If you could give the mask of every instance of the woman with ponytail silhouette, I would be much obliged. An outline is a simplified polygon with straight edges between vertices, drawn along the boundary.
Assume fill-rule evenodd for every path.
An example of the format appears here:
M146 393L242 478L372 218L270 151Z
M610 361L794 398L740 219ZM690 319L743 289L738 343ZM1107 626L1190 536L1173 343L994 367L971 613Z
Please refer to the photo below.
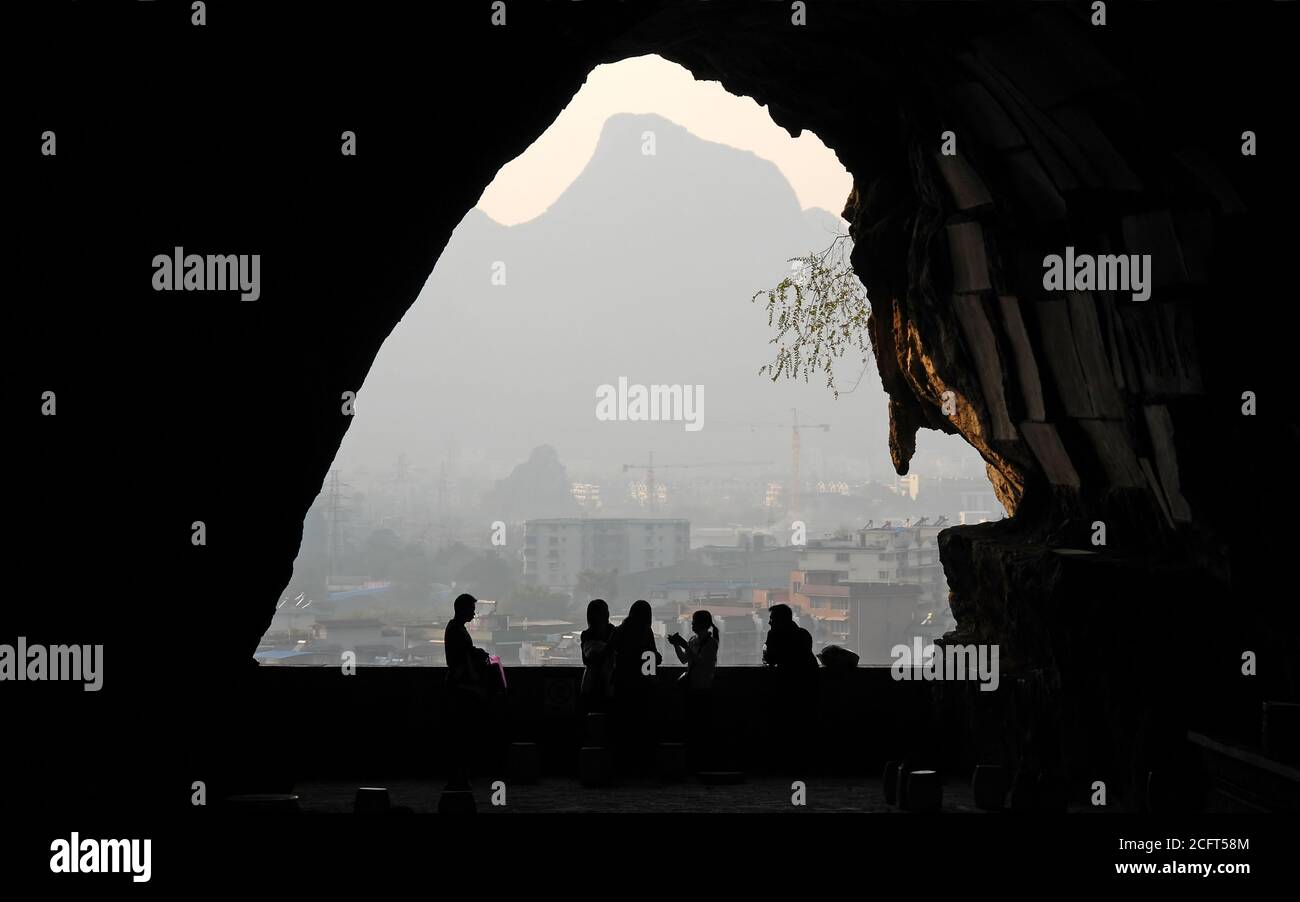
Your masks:
M680 681L685 685L685 703L687 718L688 742L695 769L699 770L711 766L712 706L712 690L720 643L720 634L709 610L697 610L692 617L692 630L694 634L689 641L674 633L669 639L679 659L687 668Z

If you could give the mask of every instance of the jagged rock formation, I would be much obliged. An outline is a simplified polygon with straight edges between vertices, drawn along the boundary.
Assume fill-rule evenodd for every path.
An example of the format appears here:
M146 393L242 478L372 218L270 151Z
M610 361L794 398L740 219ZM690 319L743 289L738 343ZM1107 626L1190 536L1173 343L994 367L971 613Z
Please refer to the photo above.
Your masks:
M804 57L797 41L772 45L766 23L734 28L744 52L676 45L668 53L697 73L767 103L777 121L791 129L811 128L838 152L856 179L844 212L856 242L853 262L872 300L871 336L882 381L890 395L890 449L897 471L905 474L920 427L959 433L983 455L999 499L1016 516L1008 523L949 529L940 540L961 640L1000 643L1013 679L1011 696L1037 699L967 723L971 737L1000 746L995 755L1084 784L1101 775L1132 804L1139 804L1145 770L1180 767L1180 744L1194 707L1205 721L1222 709L1246 716L1256 703L1238 671L1242 650L1267 641L1250 633L1245 606L1264 605L1238 567L1261 564L1235 541L1226 463L1249 430L1241 414L1245 381L1258 381L1259 364L1220 368L1207 361L1246 346L1214 310L1215 298L1263 280L1255 250L1267 241L1267 197L1242 198L1259 184L1253 158L1241 154L1241 117L1213 106L1190 70L1164 81L1153 59L1131 50L1157 35L1153 19L1108 30L1090 25L1087 11L1058 5L996 14L984 8L927 14L885 4L845 15L858 21L816 37L837 48ZM1069 246L1078 253L1151 255L1154 287L1147 302L1115 290L1047 292L1042 261ZM1295 646L1284 639L1269 646L1277 677ZM957 155L940 153L941 135L952 131ZM979 704L952 687L964 716ZM1294 693L1294 674L1275 683L1275 691ZM1106 530L1105 545L1093 543L1099 522Z

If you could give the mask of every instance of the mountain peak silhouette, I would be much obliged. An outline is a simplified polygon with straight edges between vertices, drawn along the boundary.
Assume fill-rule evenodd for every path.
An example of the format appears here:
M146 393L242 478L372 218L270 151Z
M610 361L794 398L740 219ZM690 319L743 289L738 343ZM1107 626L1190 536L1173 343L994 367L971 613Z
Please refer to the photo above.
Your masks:
M582 171L545 214L572 221L580 217L607 221L632 214L670 214L675 211L721 221L733 215L759 215L770 219L802 212L796 193L775 164L749 151L702 139L676 123L656 114L621 113L610 116L603 125L594 153ZM607 214L597 212L605 205Z
M845 225L827 210L802 210L794 190L777 166L751 152L700 138L660 115L624 113L608 118L587 166L551 207L530 221L508 227L472 210L453 234L423 292L383 347L363 387L366 406L356 417L343 445L350 460L389 460L393 448L434 458L451 434L506 473L537 445L553 445L573 476L655 456L666 462L772 459L778 470L788 456L788 432L737 427L785 419L791 406L812 421L837 424L829 435L809 441L810 462L823 453L863 460L862 473L888 466L885 399L874 373L867 373L863 391L837 403L822 380L773 382L758 369L773 358L772 331L764 304L750 299L790 273L790 259L826 248ZM602 422L595 417L596 389L622 377L636 384L704 386L705 424L701 432L685 432L680 422ZM842 376L851 385L863 367L849 360Z

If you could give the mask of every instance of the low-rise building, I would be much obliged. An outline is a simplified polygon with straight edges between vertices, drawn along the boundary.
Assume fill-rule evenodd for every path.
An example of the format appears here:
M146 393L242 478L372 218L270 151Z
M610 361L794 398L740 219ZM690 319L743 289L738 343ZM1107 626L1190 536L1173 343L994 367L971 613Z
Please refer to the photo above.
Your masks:
M939 556L937 537L947 522L928 523L925 517L914 523L870 525L849 537L810 542L799 554L797 568L790 575L789 604L815 620L814 645L837 644L856 650L864 663L889 663L889 649L918 635L928 639L939 636L952 625L947 599L948 591Z

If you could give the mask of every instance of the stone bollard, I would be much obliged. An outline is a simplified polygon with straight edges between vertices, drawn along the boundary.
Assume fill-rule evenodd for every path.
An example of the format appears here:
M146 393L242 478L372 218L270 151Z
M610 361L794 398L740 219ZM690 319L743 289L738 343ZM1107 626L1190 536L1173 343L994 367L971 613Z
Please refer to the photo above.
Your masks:
M657 762L659 773L664 777L670 779L679 779L687 773L688 765L687 746L682 743L672 742L659 744L657 752Z
M523 783L535 783L540 777L540 760L538 747L535 743L527 742L511 743L508 752L507 771L512 782Z
M887 804L892 805L897 805L898 776L902 761L893 760L886 762L882 778L884 797Z
M985 811L1001 811L1004 807L1007 790L1006 770L1000 765L976 765L972 779L972 790L976 807Z
M610 753L607 748L601 747L587 746L580 749L579 764L579 775L581 783L586 786L598 786L607 783L610 779L612 768Z
M895 781L895 803L901 810L908 810L907 791L907 776L910 769L908 762L904 761L899 763L898 769Z
M377 813L388 813L390 809L390 800L387 788L362 786L358 788L354 800L354 813L360 814Z
M942 801L942 785L939 773L935 770L911 770L906 776L906 788L905 793L906 801L905 810L920 813L935 813L940 810Z
M1023 813L1035 810L1036 802L1037 774L1020 767L1015 774L1010 791L1008 808L1012 811L1018 813Z

